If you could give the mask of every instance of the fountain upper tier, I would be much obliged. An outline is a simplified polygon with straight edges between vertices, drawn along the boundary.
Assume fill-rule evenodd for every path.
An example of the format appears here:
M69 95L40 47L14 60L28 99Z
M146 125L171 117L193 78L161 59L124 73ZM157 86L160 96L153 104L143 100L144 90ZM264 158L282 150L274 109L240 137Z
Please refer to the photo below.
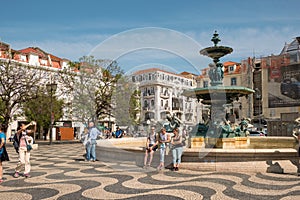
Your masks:
M213 59L215 63L216 63L220 60L218 59L226 55L231 53L233 50L232 48L224 46L212 46L214 47L209 47L205 48L200 51L200 54L207 56Z
M219 37L219 35L216 30L211 40L214 44L214 46L205 48L200 51L200 54L207 56L213 59L213 60L216 65L219 61L219 57L220 58L226 55L231 53L234 50L230 47L222 46L218 46L218 43L221 41Z
M196 97L198 101L202 100L202 103L206 104L210 104L219 102L224 103L230 103L234 100L238 100L239 97L247 96L250 94L254 93L254 90L245 87L237 86L221 86L217 85L219 86L212 86L205 88L194 88L196 89L185 90L183 93L184 96L192 97Z
M211 80L210 84L211 86L204 88L197 88L189 90L184 91L183 95L190 97L197 97L198 101L202 100L202 103L206 104L223 103L229 103L234 100L238 100L239 97L246 96L250 94L254 93L254 90L245 87L237 86L223 86L224 71L223 70L223 64L219 62L219 59L224 56L234 51L231 47L222 46L218 46L218 44L221 40L219 39L219 35L216 30L211 40L214 44L214 46L208 47L200 50L200 54L207 56L213 59L214 63L209 64L210 68L208 72L209 79Z

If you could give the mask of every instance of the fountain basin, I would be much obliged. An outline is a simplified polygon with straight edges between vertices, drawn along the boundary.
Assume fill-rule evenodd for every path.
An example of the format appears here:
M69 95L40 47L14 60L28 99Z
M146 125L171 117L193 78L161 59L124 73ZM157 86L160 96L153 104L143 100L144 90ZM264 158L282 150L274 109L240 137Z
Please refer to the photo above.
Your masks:
M237 172L241 171L262 172L270 172L283 173L283 172L296 173L298 169L297 164L299 161L297 150L293 148L296 144L295 140L291 137L247 137L247 148L237 148L236 143L234 148L220 149L222 148L204 148L201 146L189 148L185 148L183 153L181 167L183 169L189 169L203 171L233 171ZM143 162L145 151L146 136L139 138L128 138L104 140L97 140L97 156L98 160L109 163L118 170L142 171ZM159 153L158 151L154 153L152 165L154 171L159 162ZM166 167L172 163L172 154L170 153L165 159ZM204 141L204 138L191 138L195 141L199 142ZM228 138L228 142L236 138ZM276 168L278 164L281 168ZM268 140L270 144L266 144ZM240 142L238 138L236 141Z
M249 88L244 87L240 86L209 86L211 87L202 88L198 88L187 90L184 91L182 95L189 97L197 98L198 100L203 99L201 103L208 104L212 104L211 100L217 101L219 100L228 103L232 102L232 100L243 96L246 96L255 92L255 91Z

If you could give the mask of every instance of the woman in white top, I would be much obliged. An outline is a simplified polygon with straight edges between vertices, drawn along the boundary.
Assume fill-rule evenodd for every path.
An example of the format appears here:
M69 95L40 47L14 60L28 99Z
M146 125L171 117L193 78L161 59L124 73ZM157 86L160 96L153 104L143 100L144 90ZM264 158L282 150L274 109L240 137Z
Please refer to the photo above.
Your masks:
M157 168L158 170L162 170L164 167L164 162L166 147L171 140L170 134L168 134L166 133L166 129L164 128L162 128L160 133L157 134L157 140L155 145L151 147L154 148L155 146L159 146L158 147L160 151L160 163L158 167Z
M154 148L153 146L154 146L156 142L156 138L155 127L152 127L150 132L147 138L146 144L146 148L144 160L144 168L150 167L151 163L152 163L153 155L157 148L157 144ZM148 154L150 154L149 161L147 164L148 158Z
M19 154L19 161L16 168L15 167L15 172L14 177L17 178L20 176L20 171L25 167L24 173L24 177L28 178L29 176L30 178L30 172L31 168L30 161L30 150L27 150L27 144L33 144L33 138L31 137L26 134L34 131L28 130L25 129L29 126L21 123L20 129L19 129L14 137L14 142L18 143L17 144L17 146L15 146L16 150Z

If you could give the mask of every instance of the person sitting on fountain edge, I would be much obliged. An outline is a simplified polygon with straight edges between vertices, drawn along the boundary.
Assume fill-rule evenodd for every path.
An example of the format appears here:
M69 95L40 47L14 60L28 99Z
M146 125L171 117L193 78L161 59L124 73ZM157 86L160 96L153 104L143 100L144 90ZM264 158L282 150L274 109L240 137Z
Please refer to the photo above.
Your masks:
M118 127L117 128L117 129L115 133L115 137L118 138L122 138L123 136L123 130Z

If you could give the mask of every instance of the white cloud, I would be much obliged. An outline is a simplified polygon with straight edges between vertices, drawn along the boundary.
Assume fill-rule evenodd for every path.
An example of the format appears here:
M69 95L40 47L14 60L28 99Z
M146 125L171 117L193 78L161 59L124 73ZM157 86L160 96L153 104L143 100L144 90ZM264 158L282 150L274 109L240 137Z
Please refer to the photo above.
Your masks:
M126 71L137 66L143 66L155 63L167 66L174 66L175 70L186 71L198 71L206 66L213 61L209 58L201 56L198 52L203 48L214 45L210 42L213 32L206 30L201 30L197 31L193 30L182 33L173 30L161 28L147 28L134 29L114 35L92 33L67 36L62 36L54 40L27 41L14 41L10 43L13 49L22 49L31 46L37 46L48 52L60 57L72 60L77 60L81 57L89 54L104 59L104 58L117 59ZM300 28L286 26L279 28L270 27L256 28L252 27L244 28L240 28L222 29L218 30L221 40L220 45L229 46L234 49L233 53L224 57L222 61L234 59L233 61L239 62L243 59L255 55L256 57L265 56L272 54L278 54L282 49L285 42L291 42L295 36L299 36Z

